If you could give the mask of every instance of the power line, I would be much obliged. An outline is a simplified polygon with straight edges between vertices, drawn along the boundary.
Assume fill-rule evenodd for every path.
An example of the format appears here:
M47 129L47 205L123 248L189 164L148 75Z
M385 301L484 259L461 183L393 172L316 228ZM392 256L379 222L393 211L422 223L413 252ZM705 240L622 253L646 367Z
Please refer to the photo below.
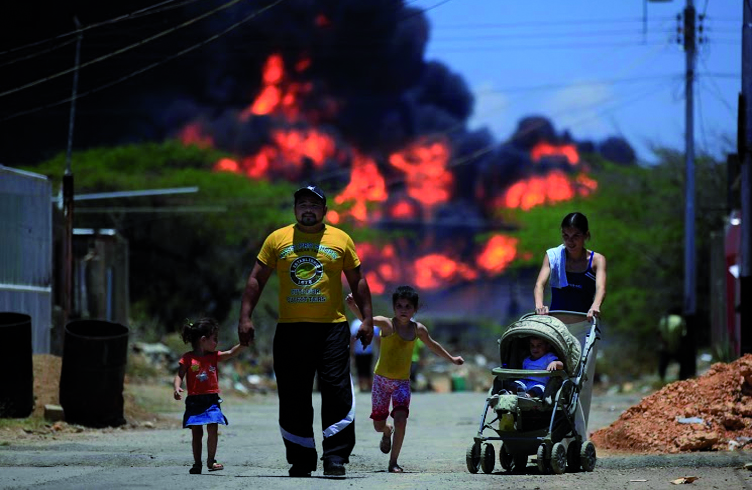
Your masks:
M104 21L92 24L61 34L42 40L9 49L5 51L0 51L0 56L48 43L65 37L76 36L86 31L106 25L112 24L123 21L131 20L145 16L181 7L194 2L198 0L186 0L180 3L162 9L158 7L175 2L175 0L167 0L158 4L148 7Z
M722 94L722 90L718 86L713 77L707 77L708 80L710 80L710 83L716 91L716 96L735 118L737 116L736 111L725 99ZM700 61L705 68L708 69L707 65L703 57L700 57ZM705 77L702 77L700 80L702 81ZM741 78L741 76L738 77Z
M54 46L23 56L1 63L0 62L0 67L10 65L19 62L28 60L41 55L46 54L74 43L78 40L74 38L65 41Z
M472 29L487 28L492 29L514 27L548 26L552 25L559 26L563 24L570 25L582 25L593 24L602 25L612 23L622 23L637 22L642 24L643 18L620 18L609 19L568 19L564 21L534 21L507 23L480 23L450 24L438 25L434 28L441 29ZM657 17L650 20L656 22L674 21L674 17Z
M661 46L666 42L658 42L644 43L640 41L632 43L585 43L563 44L531 45L512 45L496 46L443 48L441 49L442 53L473 52L503 51L508 50L530 50L543 49L547 50L558 49L594 49L603 48L626 47Z
M47 77L42 78L37 80L15 88L0 92L0 98L40 84L70 73L77 69L84 68L113 57L143 45L195 23L216 13L233 6L244 0L232 0L227 3L208 12L200 15L171 28L148 37L138 42L117 50L84 63L77 68L75 67L69 68Z
M596 80L572 83L550 84L546 84L534 86L521 86L505 88L482 90L474 93L478 94L495 93L527 92L529 91L550 90L564 88L584 86L603 85L610 85L624 83L631 83L660 80L664 80L668 78L676 78L682 76L678 74L664 74L662 75L635 77L629 78Z
M207 44L230 32L245 23L286 0L276 0L275 2L252 13L244 18L221 31L200 42L160 60L104 85L99 86L84 93L76 95L76 99L81 98L111 87L181 56ZM72 101L74 97L69 97L64 99L28 110L15 113L0 120L5 121L17 117L50 108L58 105Z

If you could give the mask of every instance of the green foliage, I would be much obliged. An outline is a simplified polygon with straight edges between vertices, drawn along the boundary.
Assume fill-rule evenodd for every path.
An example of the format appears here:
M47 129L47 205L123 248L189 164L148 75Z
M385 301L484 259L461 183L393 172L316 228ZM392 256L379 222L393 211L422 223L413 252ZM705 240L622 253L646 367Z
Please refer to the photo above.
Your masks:
M168 142L95 149L73 154L72 162L76 195L116 191L156 189L197 186L198 193L77 201L74 207L74 226L78 228L115 228L128 242L133 326L160 324L164 332L176 331L185 319L209 314L222 322L229 314L233 300L238 297L263 240L270 231L291 221L292 185L254 181L237 174L210 171L221 153L167 140ZM56 185L60 185L65 165L61 155L30 170L50 176Z

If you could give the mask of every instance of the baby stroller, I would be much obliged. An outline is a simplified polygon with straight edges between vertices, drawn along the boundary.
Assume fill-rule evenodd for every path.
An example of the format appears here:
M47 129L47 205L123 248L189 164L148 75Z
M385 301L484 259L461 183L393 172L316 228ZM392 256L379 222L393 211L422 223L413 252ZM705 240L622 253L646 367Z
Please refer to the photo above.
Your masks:
M553 311L546 315L527 314L509 326L499 340L501 366L492 370L494 381L488 393L478 432L466 453L467 468L472 473L477 473L479 468L485 473L492 473L495 465L495 448L491 441L500 441L499 460L503 469L522 472L526 468L529 455L536 455L537 466L541 474L580 471L593 471L596 463L596 448L588 439L587 424L595 365L596 343L601 338L596 318L586 323L586 314L566 311ZM547 340L552 350L564 364L564 370L551 371L521 370L523 359L529 355L529 336L536 336ZM505 381L532 377L550 377L542 397L530 398L505 391ZM569 325L582 331L571 333ZM494 433L490 436L483 435L486 430Z

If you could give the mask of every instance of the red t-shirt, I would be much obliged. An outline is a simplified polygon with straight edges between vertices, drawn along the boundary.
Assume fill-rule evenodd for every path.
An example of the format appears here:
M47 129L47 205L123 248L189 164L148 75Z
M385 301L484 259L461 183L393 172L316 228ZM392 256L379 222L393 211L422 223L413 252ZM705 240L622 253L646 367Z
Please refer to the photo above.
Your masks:
M215 351L199 357L190 352L185 353L180 359L179 364L186 367L186 380L188 395L208 394L219 393L220 391L218 383L218 352Z

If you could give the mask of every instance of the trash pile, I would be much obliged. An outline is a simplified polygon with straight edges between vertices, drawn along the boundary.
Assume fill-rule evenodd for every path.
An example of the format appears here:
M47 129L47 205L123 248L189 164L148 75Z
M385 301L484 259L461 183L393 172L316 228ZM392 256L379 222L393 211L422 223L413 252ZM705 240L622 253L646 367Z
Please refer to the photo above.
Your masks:
M638 404L628 409L611 425L592 434L591 439L598 448L621 451L651 453L676 453L697 451L741 449L752 440L752 354L748 354L732 363L714 363L706 373L694 379L674 382L646 397Z

